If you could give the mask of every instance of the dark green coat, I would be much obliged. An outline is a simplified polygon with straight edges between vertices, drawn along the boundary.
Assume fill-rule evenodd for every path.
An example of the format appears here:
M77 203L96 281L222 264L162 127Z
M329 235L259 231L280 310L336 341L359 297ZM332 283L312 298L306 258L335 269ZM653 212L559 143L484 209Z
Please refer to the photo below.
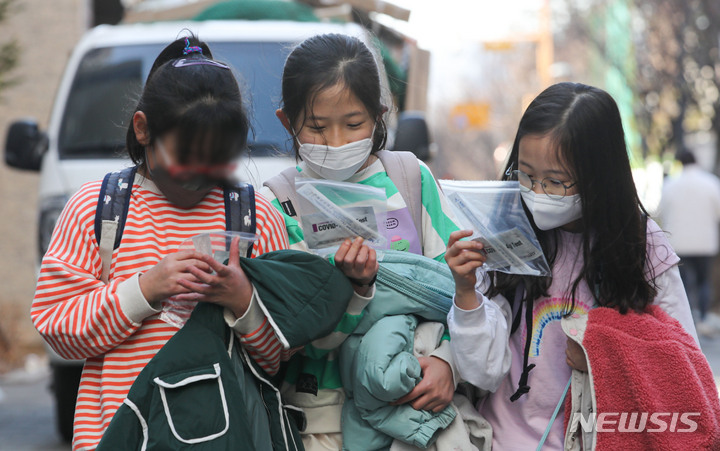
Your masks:
M126 399L113 418L97 449L102 450L186 449L205 450L303 450L298 432L298 422L303 416L298 409L283 404L274 380L249 358L224 320L222 307L200 303L185 326L173 336L139 374ZM286 346L297 347L329 334L342 316L352 293L352 287L339 270L321 258L304 252L287 250L268 253L254 259L241 259L241 265L252 282L277 333Z

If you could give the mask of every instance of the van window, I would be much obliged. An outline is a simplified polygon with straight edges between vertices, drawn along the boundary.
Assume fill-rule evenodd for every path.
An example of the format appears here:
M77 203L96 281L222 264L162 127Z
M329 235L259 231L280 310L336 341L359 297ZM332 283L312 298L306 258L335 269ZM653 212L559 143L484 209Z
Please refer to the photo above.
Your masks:
M151 45L133 45L99 48L88 51L82 59L74 78L63 115L58 142L60 159L125 157L124 148L127 127L136 102L153 61L165 45L155 44ZM252 129L248 140L251 154L255 156L285 154L291 151L291 143L286 132L274 114L279 105L282 70L287 55L291 48L291 43L246 42L209 42L214 58L232 66L238 79L252 123Z

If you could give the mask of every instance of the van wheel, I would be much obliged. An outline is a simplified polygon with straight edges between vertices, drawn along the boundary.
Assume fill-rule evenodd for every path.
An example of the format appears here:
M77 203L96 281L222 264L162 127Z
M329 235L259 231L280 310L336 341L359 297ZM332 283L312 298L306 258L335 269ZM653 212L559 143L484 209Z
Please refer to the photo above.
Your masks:
M51 388L55 399L56 423L58 431L63 441L67 443L72 441L73 431L73 419L80 379L82 371L82 365L55 365L51 364L52 374L52 379Z

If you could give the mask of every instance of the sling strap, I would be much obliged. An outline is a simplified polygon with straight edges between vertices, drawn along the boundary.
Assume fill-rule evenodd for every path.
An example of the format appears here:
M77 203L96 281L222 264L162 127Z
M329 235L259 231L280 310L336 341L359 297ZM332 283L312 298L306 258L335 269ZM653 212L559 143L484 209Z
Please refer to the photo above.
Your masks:
M416 229L421 247L423 242L422 227L422 195L421 190L422 186L420 166L417 158L412 152L402 151L394 151L382 150L375 153L381 161L388 175L398 189L410 212Z
M274 194L286 214L291 217L297 217L297 212L293 202L296 198L295 185L295 179L299 172L296 167L291 167L282 171L277 175L265 181L264 186L268 187Z

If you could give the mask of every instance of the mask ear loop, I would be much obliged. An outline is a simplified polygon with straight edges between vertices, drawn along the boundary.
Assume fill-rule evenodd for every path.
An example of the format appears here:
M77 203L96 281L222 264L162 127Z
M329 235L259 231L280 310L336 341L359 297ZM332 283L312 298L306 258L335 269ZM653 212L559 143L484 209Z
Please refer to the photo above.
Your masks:
M297 144L298 148L298 149L302 146L302 142L301 144L298 137L298 133L295 131L293 126L291 125L290 124L290 128L294 142Z

